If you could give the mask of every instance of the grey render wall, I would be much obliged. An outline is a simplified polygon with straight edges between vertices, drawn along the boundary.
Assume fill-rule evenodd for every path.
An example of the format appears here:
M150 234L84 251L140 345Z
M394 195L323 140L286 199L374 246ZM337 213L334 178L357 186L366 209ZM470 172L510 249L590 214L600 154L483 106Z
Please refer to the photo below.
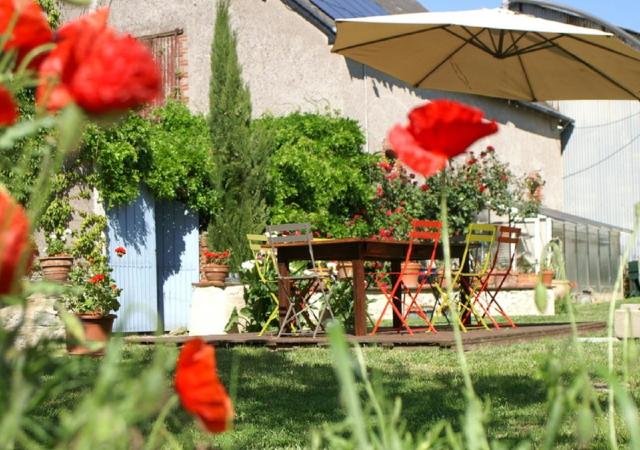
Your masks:
M380 151L388 129L395 123L404 122L409 109L428 99L445 97L457 99L481 108L488 117L495 119L500 123L500 132L477 143L474 148L481 149L489 143L496 148L499 156L509 162L517 174L540 170L547 183L544 192L544 204L555 209L563 209L561 153L557 121L547 115L500 100L407 88L404 84L362 65L331 53L327 36L280 0L231 0L232 24L238 35L238 51L245 79L251 90L254 116L269 113L279 115L295 111L337 111L359 121L367 137L367 152ZM209 53L215 16L213 0L100 0L93 3L92 8L109 4L111 8L111 22L116 28L138 36L158 33L183 28L187 41L189 104L194 111L204 112L208 110ZM83 11L76 8L65 12L65 17L71 17Z
M629 229L633 227L633 212L634 204L640 201L640 101L564 101L557 103L560 111L575 119L574 129L565 149L563 158L564 200L566 212L608 224ZM632 252L632 258L640 258L640 246L637 242Z

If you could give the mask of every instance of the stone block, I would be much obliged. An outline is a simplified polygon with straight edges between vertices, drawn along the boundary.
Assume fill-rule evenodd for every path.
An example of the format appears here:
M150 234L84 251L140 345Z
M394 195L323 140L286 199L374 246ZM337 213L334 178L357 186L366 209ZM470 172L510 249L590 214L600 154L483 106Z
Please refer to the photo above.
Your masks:
M236 285L222 288L212 286L202 287L195 286L192 297L189 326L189 335L194 336L221 334L226 334L225 328L235 306L239 312L245 305L242 285Z
M616 337L621 338L627 337L636 338L640 337L640 304L622 304L619 309L615 311L614 322L614 333Z

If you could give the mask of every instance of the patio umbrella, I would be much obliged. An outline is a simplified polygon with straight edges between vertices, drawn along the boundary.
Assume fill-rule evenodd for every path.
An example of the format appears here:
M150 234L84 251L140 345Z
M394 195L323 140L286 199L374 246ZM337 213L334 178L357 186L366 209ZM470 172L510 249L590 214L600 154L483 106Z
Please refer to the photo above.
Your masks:
M332 51L379 70L415 87L530 101L582 99L640 99L640 49L624 42L610 33L595 29L580 27L534 17L504 9L483 9L466 11L421 13L336 20L337 34Z

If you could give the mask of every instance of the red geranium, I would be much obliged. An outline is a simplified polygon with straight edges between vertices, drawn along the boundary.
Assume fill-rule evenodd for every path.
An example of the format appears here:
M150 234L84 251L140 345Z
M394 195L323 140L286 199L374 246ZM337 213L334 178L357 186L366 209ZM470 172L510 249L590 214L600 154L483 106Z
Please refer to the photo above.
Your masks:
M132 36L120 34L107 26L108 8L103 8L90 15L85 16L62 27L58 32L59 44L46 58L40 68L40 83L37 90L38 103L45 105L49 110L59 110L73 101L88 112L97 114L113 111L121 111L141 105L154 99L160 91L160 73L149 50Z
M30 263L33 250L29 240L29 224L27 216L22 206L18 205L10 195L4 190L0 188L0 296L16 292L17 281L26 271Z
M89 281L90 283L95 284L101 282L105 280L105 275L101 274L96 274L96 275L92 277Z
M40 6L35 2L31 0L0 0L0 33L4 34L8 29L12 18L17 14L17 20L11 32L11 36L4 46L5 51L16 50L18 61L21 61L29 52L37 47L52 41L52 33L46 17ZM31 61L29 65L31 68L36 69L38 64L42 61L42 57L38 57Z
M8 126L14 124L17 119L18 114L16 104L11 94L4 86L0 85L0 126Z
M126 254L126 250L124 247L120 246L116 248L114 250L118 257L121 257L125 255Z
M226 250L222 252L218 252L204 251L204 255L208 263L215 263L222 264L226 263L230 255L230 250Z
M483 112L459 103L448 100L436 100L425 105L414 109L409 114L409 125L405 127L397 125L389 132L389 139L400 160L406 164L415 171L427 177L436 173L444 168L448 159L464 152L472 143L483 137L496 132L498 128L496 123L483 120Z
M175 379L175 387L184 408L191 413L197 415L209 432L223 432L230 428L234 413L232 405L224 387L217 376L215 354L214 348L206 343L199 337L186 343L183 347L178 358Z

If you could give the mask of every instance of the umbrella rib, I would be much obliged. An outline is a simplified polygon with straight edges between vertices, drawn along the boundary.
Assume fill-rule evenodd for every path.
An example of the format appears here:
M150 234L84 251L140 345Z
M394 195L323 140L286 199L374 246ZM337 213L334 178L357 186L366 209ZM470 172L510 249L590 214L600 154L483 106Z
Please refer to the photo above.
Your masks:
M454 33L451 33L463 40L463 43L457 48L449 54L439 63L415 84L413 84L414 87L418 87L445 63L452 57L468 44L470 43L470 41L475 35L466 40ZM481 29L476 35L481 33L485 29ZM451 32L451 31L445 28L445 31Z
M440 29L446 28L447 25L440 25L428 28L405 33L395 35L356 44L336 49L337 48L331 49L332 53L342 52L343 51L366 46L405 37Z
M536 96L532 85L525 66L521 56L522 55L517 52L515 54L517 58L525 79L530 93L531 101L538 101ZM514 40L512 32L508 32L512 40L512 45L508 48L514 48L517 50L517 42L521 39L522 35L516 40Z
M495 52L483 42L477 38L483 32L488 30L484 28L474 35L467 27L461 26L462 29L469 35L471 39L469 43L486 52L492 54ZM447 28L446 31L462 39L458 34L452 31Z
M482 28L478 32L474 34L465 27L460 27L469 34L468 38L455 32L448 28L446 28L443 30L463 41L466 43L470 44L479 49L486 52L491 55L495 56L495 52L489 47L481 41L475 38L483 32L487 30L486 28Z
M518 48L517 45L520 40L527 34L523 33L515 40L513 40L512 44L505 50L503 55L506 57L514 56L515 55L528 53L534 51L545 49L550 47L551 45L544 41L538 42L531 45L527 47ZM552 41L557 39L561 36L559 35L552 38L548 40Z
M489 31L488 33L493 47L494 49L494 51L498 52L502 45L502 32L500 39L499 44L497 44L494 38L492 33Z
M609 48L600 44L595 43L572 35L565 35L565 37L576 40L582 43L599 48L599 49L616 54L616 55L625 57L632 60L640 62L640 58L637 58L615 50Z
M596 73L608 81L622 90L626 92L636 99L640 100L640 96L638 95L607 75L599 69L593 65L584 60L578 56L572 53L556 43L551 41L549 41L550 44L566 54L570 57L582 64ZM549 40L538 33L535 33L544 40Z

